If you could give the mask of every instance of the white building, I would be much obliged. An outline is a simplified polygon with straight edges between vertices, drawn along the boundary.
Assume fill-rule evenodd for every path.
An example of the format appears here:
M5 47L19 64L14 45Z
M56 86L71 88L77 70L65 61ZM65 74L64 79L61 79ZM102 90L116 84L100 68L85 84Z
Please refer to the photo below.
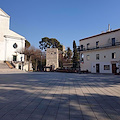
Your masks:
M13 61L15 64L16 68L23 69L23 67L21 67L21 62L23 65L24 59L24 54L21 54L17 51L20 51L24 49L25 47L25 39L26 41L25 37L24 37L9 29L10 21L10 16L6 13L0 8L0 62L7 61ZM28 67L24 68L24 69L28 69L26 68Z
M112 30L109 28L107 32L103 32L103 33L88 37L80 40L80 50L81 62L80 67L81 65L81 71L85 71L87 70L91 72L92 73L113 73L120 72L120 29Z

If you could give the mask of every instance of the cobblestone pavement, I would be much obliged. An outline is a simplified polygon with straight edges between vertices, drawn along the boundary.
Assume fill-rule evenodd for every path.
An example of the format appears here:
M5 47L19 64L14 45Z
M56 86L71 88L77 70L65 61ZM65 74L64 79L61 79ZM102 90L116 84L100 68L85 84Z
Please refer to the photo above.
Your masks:
M120 120L120 76L110 75L106 75L84 74L62 73L46 73L28 73L4 74L0 74L0 120Z

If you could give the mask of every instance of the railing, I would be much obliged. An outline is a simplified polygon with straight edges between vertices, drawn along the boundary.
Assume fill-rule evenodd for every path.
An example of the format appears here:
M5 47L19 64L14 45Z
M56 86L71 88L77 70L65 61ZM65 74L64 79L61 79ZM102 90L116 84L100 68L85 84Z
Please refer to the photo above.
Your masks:
M14 63L14 62L11 61L11 65L15 68L16 67Z
M10 69L11 69L15 68L9 63L11 62L6 61L6 63Z
M80 51L85 51L98 49L109 48L110 47L119 46L120 44L120 42L116 42L115 44L111 44L103 45L95 47L90 48L89 46L89 48L85 48L83 45L82 49L80 46Z

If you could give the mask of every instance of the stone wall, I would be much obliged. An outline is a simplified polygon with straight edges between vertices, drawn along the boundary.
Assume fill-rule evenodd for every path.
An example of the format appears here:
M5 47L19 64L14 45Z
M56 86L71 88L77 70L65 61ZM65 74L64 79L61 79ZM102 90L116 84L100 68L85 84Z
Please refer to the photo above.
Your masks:
M58 58L58 49L56 48L47 48L46 55L46 66L50 67L52 64L52 66L54 70L58 68L59 67Z

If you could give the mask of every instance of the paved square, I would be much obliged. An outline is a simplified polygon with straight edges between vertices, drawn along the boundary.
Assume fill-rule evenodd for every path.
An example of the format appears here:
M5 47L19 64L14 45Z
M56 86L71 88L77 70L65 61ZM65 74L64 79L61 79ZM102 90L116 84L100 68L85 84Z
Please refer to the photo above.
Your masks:
M0 120L120 120L120 76L110 75L105 75L85 74L63 73L46 73L28 73L4 74L0 74Z

